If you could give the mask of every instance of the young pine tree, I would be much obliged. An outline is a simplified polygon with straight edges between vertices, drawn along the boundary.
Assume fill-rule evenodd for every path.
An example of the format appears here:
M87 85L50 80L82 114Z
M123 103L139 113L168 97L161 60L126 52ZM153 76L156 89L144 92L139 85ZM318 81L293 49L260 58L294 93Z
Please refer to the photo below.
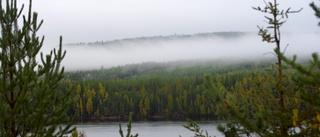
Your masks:
M310 107L315 111L308 113L304 113L299 109L295 109L294 113L295 117L293 118L293 122L303 126L299 127L305 135L310 136L319 136L320 134L320 77L320 62L318 53L312 53L312 58L309 62L308 65L304 65L300 64L297 60L297 56L295 55L291 58L287 58L282 52L276 51L277 55L294 70L293 80L297 86L300 92L299 98L306 102L306 107ZM320 8L316 6L313 1L310 5L315 12L315 16L320 17Z
M8 0L4 1L0 0L0 29L1 33L0 38L0 98L0 136L5 137L32 136L36 137L45 136L62 136L68 133L72 132L71 125L72 119L67 116L67 111L74 101L70 98L71 90L64 92L60 92L56 91L59 82L63 77L64 68L60 66L60 64L65 55L61 48L62 39L60 37L60 45L58 50L55 49L45 56L39 52L43 44L44 37L39 38L36 34L42 25L43 21L38 22L37 18L38 13L32 12L32 0L30 0L27 15L22 15L24 7L18 8L17 0ZM41 60L36 60L40 53Z
M270 136L274 137L301 136L305 135L305 132L302 132L305 125L301 122L295 122L295 119L306 119L308 114L314 112L313 108L305 104L299 97L300 90L292 83L291 75L285 72L285 67L282 61L282 57L278 54L275 53L277 61L271 70L261 74L256 74L255 77L249 79L249 85L246 86L233 91L227 91L223 88L220 88L216 85L211 84L210 80L207 76L208 87L212 90L211 95L215 101L219 102L218 106L218 114L228 123L224 126L220 126L219 130L223 132L226 136L239 136L243 135L248 136ZM257 7L253 9L271 15L266 17L267 22L269 25L266 29L259 26L259 34L262 38L263 41L275 44L274 52L284 54L281 45L281 34L280 27L284 24L290 13L295 13L300 11L291 11L290 8L284 10L280 10L278 1L274 0L270 2L265 1L265 8ZM297 116L296 110L300 110L301 114ZM242 85L240 80L239 87ZM271 29L271 33L267 32ZM295 129L300 128L300 131Z

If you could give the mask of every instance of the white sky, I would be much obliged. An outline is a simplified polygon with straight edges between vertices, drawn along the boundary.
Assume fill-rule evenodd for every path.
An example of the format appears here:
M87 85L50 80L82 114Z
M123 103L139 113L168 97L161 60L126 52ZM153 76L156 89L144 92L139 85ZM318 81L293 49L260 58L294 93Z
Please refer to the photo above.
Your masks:
M59 44L59 36L63 35L63 43L91 42L147 36L152 36L180 34L190 34L210 32L232 31L257 32L258 30L257 25L262 26L268 26L265 22L264 14L252 9L252 6L265 6L263 0L33 0L33 10L39 13L39 19L43 19L44 23L37 35L45 35L45 44L43 48L44 52ZM248 58L253 59L263 57L262 53L271 52L274 46L262 46L267 44L262 42L259 36L255 35L238 40L227 40L221 41L201 39L190 41L161 42L135 45L135 49L125 47L119 51L115 51L89 47L63 47L68 51L63 63L67 70L73 70L99 68L102 66L108 67L133 63L138 63L150 61L159 61L164 62L168 61L190 59L213 58L219 59L230 58ZM312 52L320 52L318 47L320 27L317 25L320 20L315 17L313 12L309 5L312 0L278 0L283 8L291 7L294 10L303 9L300 13L289 15L289 19L286 24L282 27L282 31L291 32L296 35L283 37L285 42L282 44L289 44L288 53L303 53L308 55ZM29 0L19 0L19 2L24 2L28 3ZM316 0L316 3L320 5L320 1ZM313 32L318 32L315 36Z
M43 19L44 23L39 34L46 36L45 42L49 44L58 44L59 35L63 35L64 43L89 42L137 37L144 36L166 35L179 34L190 34L206 32L229 31L257 31L257 25L265 26L263 14L253 10L251 6L264 6L263 0L33 0L33 10L39 13L39 18ZM279 0L282 7L291 7L294 9L304 8L302 12L298 14L291 14L288 21L283 28L283 30L293 32L299 31L308 32L312 32L319 31L320 29L317 25L318 20L309 6L310 0ZM29 0L22 0L26 2Z

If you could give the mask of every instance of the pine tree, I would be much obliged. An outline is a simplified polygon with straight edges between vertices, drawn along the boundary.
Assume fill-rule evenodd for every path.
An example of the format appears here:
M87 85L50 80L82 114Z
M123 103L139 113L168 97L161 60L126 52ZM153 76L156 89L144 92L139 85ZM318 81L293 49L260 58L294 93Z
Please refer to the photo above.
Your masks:
M127 132L126 136L124 136L124 133L123 132L121 123L119 123L119 132L121 137L134 137L138 137L138 134L132 135L131 134L132 126L132 122L133 112L130 112L129 116L129 120L127 126Z
M286 57L282 54L283 53L278 52L277 53L285 63L289 64L291 68L295 71L294 74L293 80L298 87L300 93L298 97L304 101L305 102L306 102L305 108L310 108L314 111L310 111L307 113L300 109L294 109L293 112L294 113L293 122L296 125L303 125L299 127L299 129L304 131L304 134L310 136L319 136L320 134L320 94L320 71L319 73L320 68L320 64L319 57L317 53L313 53L312 56L312 60L309 61L309 65L306 66L302 65L296 61L297 57L298 56L293 56L292 60Z
M38 14L35 12L32 13L32 0L30 0L27 15L22 15L24 6L22 5L19 10L17 0L7 0L4 2L0 0L0 22L1 26L0 49L0 111L0 136L6 137L29 136L62 136L73 131L70 127L72 119L67 116L67 112L73 104L73 99L71 99L71 90L61 92L56 90L60 80L63 78L64 68L60 64L65 55L61 48L62 39L60 36L60 45L58 50L54 49L50 54L44 56L40 51L45 37L39 38L36 34L42 25L43 21L38 22ZM40 60L36 60L40 52ZM21 27L19 27L21 20L22 22Z
M319 57L318 53L312 53L312 58L309 62L308 65L304 65L300 64L297 60L297 56L295 55L291 58L287 58L282 52L276 51L277 55L294 70L294 75L293 80L298 87L301 92L299 98L306 102L306 107L311 107L314 111L307 114L298 109L293 110L294 115L293 122L298 125L302 123L303 127L299 129L303 130L305 135L312 136L320 136L320 95L320 64ZM315 16L320 17L320 8L316 6L313 1L310 5L315 12ZM303 117L300 116L303 115ZM320 22L319 25L320 27Z
M227 121L227 124L219 127L219 130L223 132L226 136L230 135L235 136L279 136L283 137L290 136L301 136L305 134L293 129L297 127L303 127L304 125L300 123L294 123L295 113L294 111L298 109L305 114L312 112L312 110L308 107L297 97L299 93L292 82L290 74L285 73L285 67L280 56L276 54L277 61L271 69L265 73L261 74L256 74L255 77L251 78L248 84L250 84L250 88L240 87L245 84L238 83L236 88L241 90L228 91L217 84L211 84L210 80L207 76L207 80L209 88L212 92L209 94L215 101L219 102L218 106L218 114ZM257 7L253 9L270 15L265 17L269 25L267 28L259 27L259 34L262 38L262 40L276 45L274 51L277 53L283 53L280 41L281 41L281 33L280 28L286 21L289 13L296 13L300 11L291 11L290 8L284 10L280 10L277 0L273 0L272 2L265 1L265 8Z
M267 29L259 27L259 34L262 38L262 40L267 42L270 43L275 43L276 47L274 50L276 52L280 52L284 53L281 50L281 33L280 29L283 24L285 23L287 18L288 18L288 14L300 12L300 10L298 11L291 11L289 7L287 10L280 10L278 9L279 3L277 3L277 0L272 1L274 2L265 3L266 5L264 9L260 8L261 7L253 8L256 10L261 12L266 13L271 15L271 17L265 17L267 20L269 25ZM288 77L283 71L284 67L282 63L281 57L277 54L277 61L276 65L277 73L276 80L275 78L276 84L275 89L277 93L275 97L278 98L279 112L273 114L279 115L279 125L280 135L284 136L288 136L289 130L292 126L288 120L287 120L290 115L287 111L288 111L288 106L290 111L291 106L290 102L286 102L286 98L290 98L290 94L294 94L296 93L295 89L291 89L287 86L287 82L285 78ZM272 33L267 32L271 29ZM292 91L294 92L289 92Z
M315 11L315 16L318 18L320 18L320 7L316 6L317 5L313 2L311 3L310 4L311 8ZM320 27L320 22L318 24Z

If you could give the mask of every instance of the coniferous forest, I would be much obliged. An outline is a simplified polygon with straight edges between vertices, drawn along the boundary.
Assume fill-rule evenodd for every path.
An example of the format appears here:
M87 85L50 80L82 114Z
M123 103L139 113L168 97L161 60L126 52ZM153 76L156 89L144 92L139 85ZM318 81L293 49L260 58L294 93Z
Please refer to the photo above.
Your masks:
M30 0L27 16L22 14L24 5L18 11L17 0L8 0L4 2L0 1L0 21L1 27L0 48L0 136L18 137L23 136L63 136L67 135L78 136L78 131L72 126L75 121L129 119L127 136L130 136L132 117L143 120L166 120L187 119L189 124L183 126L196 134L195 136L205 137L197 124L191 120L204 118L212 120L222 119L225 123L217 127L219 131L225 135L234 137L243 136L269 136L273 137L306 136L311 137L320 135L320 66L319 55L316 51L308 58L287 55L285 46L281 43L282 33L281 28L291 14L298 13L303 9L293 10L289 7L285 9L280 9L277 0L269 2L264 1L265 6L252 8L257 11L265 14L267 26L258 26L258 34L263 41L274 46L273 52L269 52L275 58L262 59L220 59L186 60L162 62L147 62L90 70L72 71L66 72L61 63L67 53L62 48L62 37L60 37L59 47L44 55L40 50L43 45L44 37L40 38L36 35L44 20L37 21L38 14L32 11L32 0ZM214 33L201 33L194 35L179 35L147 37L89 43L85 45L120 45L124 42L152 40L159 40L188 39L194 37L218 36L227 38L232 37L237 37L243 34L239 32L218 32ZM310 5L316 17L320 18L320 9L313 1ZM85 43L76 43L68 46L79 46ZM121 123L119 133L123 136Z
M190 60L188 61L182 61L162 63L150 62L115 67L107 69L100 69L87 71L67 72L63 81L60 85L58 89L63 90L71 86L74 91L77 101L68 113L73 114L77 113L79 116L79 120L102 120L108 118L120 118L124 116L128 116L128 112L134 112L134 115L139 118L155 119L159 118L166 119L183 119L187 117L192 118L204 118L217 119L215 112L216 104L206 95L207 87L204 80L204 75L209 75L214 78L214 82L231 92L238 90L244 90L254 87L248 83L259 78L268 81L267 68L271 68L272 60L258 61L244 61L240 63L226 63L222 61L212 60L200 61Z

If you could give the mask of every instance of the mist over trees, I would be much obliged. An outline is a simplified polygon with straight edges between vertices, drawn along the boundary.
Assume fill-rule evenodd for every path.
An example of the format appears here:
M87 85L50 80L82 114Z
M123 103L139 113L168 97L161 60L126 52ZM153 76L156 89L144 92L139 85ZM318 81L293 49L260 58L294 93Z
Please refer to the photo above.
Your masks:
M82 46L86 45L93 46L106 46L113 45L122 46L127 44L131 42L151 42L162 41L181 40L191 39L204 38L235 38L240 37L244 35L252 34L253 33L245 32L237 32L233 31L235 32L220 32L204 33L200 33L192 35L177 34L173 35L165 36L158 35L160 36L146 37L140 37L132 38L118 39L109 41L105 41L87 42L69 43L65 45L72 46L70 45L77 46Z
M234 90L234 85L244 79L248 80L255 76L258 72L265 73L264 69L271 65L271 61L230 63L220 62L209 60L208 61L198 62L187 61L183 62L177 62L161 63L151 62L139 64L134 64L116 67L108 69L103 69L87 71L67 72L64 80L59 89L63 90L71 84L76 87L73 91L77 93L75 97L78 101L69 112L73 114L76 112L81 112L82 120L86 120L93 119L97 120L114 118L119 119L128 115L127 112L133 112L137 119L183 119L187 117L199 118L201 117L205 118L216 119L216 105L209 99L204 91L208 90L204 80L204 75L209 74L215 76L215 81L223 85L229 90Z
M144 64L148 69L139 68L139 65L130 65L108 69L108 71L96 70L97 74L105 74L100 78L109 79L113 79L122 85L128 85L119 90L119 88L112 88L108 90L108 96L114 104L118 100L124 100L115 105L128 110L121 110L115 107L111 108L106 107L111 113L102 116L98 107L96 111L97 115L93 116L88 112L86 117L96 118L107 116L114 116L123 115L122 112L131 111L135 112L136 116L143 117L200 117L221 118L227 121L227 124L218 128L227 136L298 136L307 135L311 136L318 135L319 121L317 102L319 86L317 70L319 70L318 57L316 53L312 55L312 59L309 63L304 61L297 61L295 56L291 59L285 57L286 47L281 46L282 34L280 28L286 21L288 14L300 12L290 10L290 8L283 10L278 9L278 4L276 0L275 2L266 3L265 7L257 7L253 9L272 15L270 17L266 16L268 27L259 27L259 33L263 41L275 44L275 48L273 53L268 53L276 56L276 63L272 64L264 62L264 65L258 66L257 62L246 64L238 64L234 67L228 66L223 66L221 70L216 66L204 67L198 66L193 69L185 66L180 70L176 68L172 68L168 71L166 64ZM86 77L81 77L85 83L93 80L95 76L94 72L82 71L74 73L70 73L70 80L80 76L76 74L90 74ZM92 85L86 87L88 92L104 89L118 84L110 84L95 83L99 88L90 89ZM86 90L82 90L82 97L80 92L79 97L86 102L91 102L90 97L85 99ZM204 80L202 76L207 73L214 78L212 80L208 77ZM194 69L200 73L193 73ZM85 85L77 83L79 87ZM113 106L110 104L101 106ZM299 65L301 64L306 64L310 66ZM83 108L77 107L82 111ZM112 76L109 74L118 74ZM145 38L137 39L138 41ZM116 91L112 95L112 91Z
M264 59L274 57L271 55L262 55L273 50L273 47L269 46L265 43L261 43L260 39L256 32L214 32L212 33L203 33L192 35L174 35L137 38L133 38L126 40L117 40L114 42L110 41L108 42L104 41L92 42L92 46L88 43L84 43L77 45L68 45L64 47L68 52L63 63L67 71L88 70L92 69L109 68L116 66L121 66L129 64L137 64L145 62L168 62L186 60L206 60L210 59L221 60L226 60L225 62L233 61L254 60ZM286 54L289 55L297 54L302 57L310 54L314 51L318 50L316 43L319 42L320 33L295 33L285 32L281 37L290 43L290 46L287 50ZM300 44L309 45L309 48L303 48Z
M215 50L214 54L221 53L230 57L226 59L217 58L205 60L194 59L179 61L142 61L129 64L91 70L72 71L65 73L61 63L67 53L62 50L62 38L60 38L59 48L52 51L47 55L40 53L44 38L40 38L36 35L43 22L37 20L38 14L32 12L32 0L30 2L27 15L23 16L22 8L17 7L17 0L7 1L5 7L0 0L0 22L1 26L0 51L1 66L0 77L0 136L63 136L73 131L72 122L77 115L79 121L115 119L126 118L130 111L129 130L131 126L132 115L138 119L184 119L188 117L195 119L207 118L213 120L221 119L227 122L218 129L227 136L319 136L320 130L320 89L319 54L314 52L308 60L298 60L296 55L291 57L285 54L287 49L282 42L283 34L280 29L285 23L290 13L297 13L301 10L294 11L289 8L281 10L277 1L269 2L265 1L265 7L255 7L254 9L271 16L265 16L268 26L258 28L262 41L274 44L274 53L263 52L276 56L272 59L262 60L242 60L233 55L220 49ZM223 39L219 45L225 46L226 51L232 48L236 50L242 49L245 47L231 47L229 42L234 40L249 35L253 34L249 32L216 32L214 33L201 33L193 35L180 35L145 37L131 38L119 40L69 44L68 48L94 47L98 49L122 46L127 48L126 44L130 43L141 44L141 43L186 41L210 39ZM314 2L310 4L316 16L320 17L319 9ZM190 124L187 129L197 125L189 119ZM136 53L155 55L145 51ZM72 136L78 136L76 129ZM124 136L120 124L120 134ZM315 43L305 40L306 44ZM19 18L23 24L19 27ZM133 51L134 47L129 49L128 53ZM141 47L143 49L147 49L146 45ZM107 62L108 58L101 58ZM189 48L192 52L195 48ZM178 49L178 53L184 50ZM122 51L117 49L115 53ZM40 54L40 60L36 59Z

